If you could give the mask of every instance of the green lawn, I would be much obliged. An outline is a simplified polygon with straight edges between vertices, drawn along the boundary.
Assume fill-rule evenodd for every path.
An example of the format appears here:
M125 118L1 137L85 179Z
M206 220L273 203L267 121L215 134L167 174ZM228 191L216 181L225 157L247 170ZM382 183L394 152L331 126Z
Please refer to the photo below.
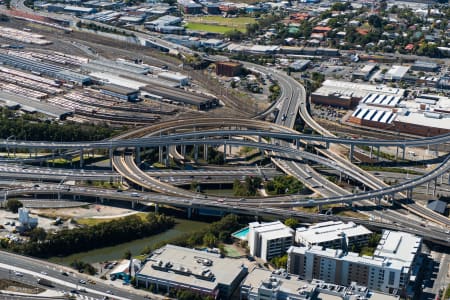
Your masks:
M235 29L245 33L247 24L256 23L256 19L249 17L226 18L219 16L206 16L202 17L195 17L187 19L188 25L187 23L186 29L199 31L203 31L216 33L220 33L222 34L230 30Z
M226 26L214 25L207 24L193 23L189 23L186 25L186 29L196 31L202 31L207 32L224 34L226 32L232 30L232 28Z

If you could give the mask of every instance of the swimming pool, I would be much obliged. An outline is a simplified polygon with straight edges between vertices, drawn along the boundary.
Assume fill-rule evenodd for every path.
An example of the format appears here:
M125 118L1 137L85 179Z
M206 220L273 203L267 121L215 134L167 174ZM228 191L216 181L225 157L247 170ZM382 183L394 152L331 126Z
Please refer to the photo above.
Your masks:
M238 239L243 240L247 240L247 236L249 232L249 227L245 227L245 228L239 230L233 233L232 236Z

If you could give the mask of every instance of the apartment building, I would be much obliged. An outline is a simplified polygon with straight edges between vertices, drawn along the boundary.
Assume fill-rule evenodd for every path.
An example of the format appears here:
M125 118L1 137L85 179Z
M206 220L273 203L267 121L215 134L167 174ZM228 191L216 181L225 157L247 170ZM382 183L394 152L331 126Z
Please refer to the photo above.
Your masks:
M362 225L358 225L352 222L345 223L341 221L326 221L328 222L323 222L307 227L301 227L296 229L296 233L295 242L300 245L309 246L315 245L334 249L342 247L342 238L346 237L346 243L350 250L353 246L358 247L365 246L372 232Z
M250 253L252 256L256 256L267 261L277 256L285 254L289 247L293 245L294 237L294 230L279 221L267 223L251 222L249 225L248 244L250 249Z
M382 238L373 256L361 256L357 253L349 252L339 249L324 248L320 246L313 246L291 247L288 251L288 264L287 268L289 273L299 275L300 279L309 280L317 279L336 284L345 285L349 285L353 282L362 285L374 290L392 294L404 294L407 286L411 279L413 279L418 269L416 266L416 259L421 247L421 238L415 236L407 233L389 231L385 230L383 234Z

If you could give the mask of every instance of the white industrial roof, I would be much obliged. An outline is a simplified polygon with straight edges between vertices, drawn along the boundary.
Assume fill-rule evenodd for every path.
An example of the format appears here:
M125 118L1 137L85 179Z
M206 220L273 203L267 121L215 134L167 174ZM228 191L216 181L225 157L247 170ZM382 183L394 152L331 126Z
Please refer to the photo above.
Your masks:
M425 114L417 112L410 112L404 115L398 115L396 119L396 121L400 122L407 123L429 127L439 128L446 129L450 130L450 117L446 117L443 113L442 118L433 118L425 115Z
M364 93L363 96L364 96L368 93L375 93L379 94L392 95L402 97L406 91L403 89L391 87L384 85L375 85L362 83L346 82L348 81L328 80L323 81L322 86L325 87L333 88L337 91L344 90L350 90L355 92Z
M391 80L398 80L404 77L408 71L410 67L408 66L404 66L394 65L386 72L385 77L386 79Z
M389 124L396 118L397 114L387 110L377 109L372 109L361 105L353 112L352 117L354 117L359 119L370 120L376 122L385 123Z
M388 95L373 93L369 93L359 102L368 105L373 105L391 107L395 107L400 101L401 97L396 96L392 95Z

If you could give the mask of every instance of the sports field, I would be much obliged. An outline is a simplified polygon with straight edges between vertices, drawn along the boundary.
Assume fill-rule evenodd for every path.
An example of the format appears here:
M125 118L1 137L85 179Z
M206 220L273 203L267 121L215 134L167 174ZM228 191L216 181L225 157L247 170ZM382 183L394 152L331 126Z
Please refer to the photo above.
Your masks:
M251 24L256 22L255 18L248 17L226 18L219 16L205 16L203 17L193 17L186 20L187 24L186 29L192 30L209 32L218 33L224 33L230 30L235 29L245 33L247 24Z

